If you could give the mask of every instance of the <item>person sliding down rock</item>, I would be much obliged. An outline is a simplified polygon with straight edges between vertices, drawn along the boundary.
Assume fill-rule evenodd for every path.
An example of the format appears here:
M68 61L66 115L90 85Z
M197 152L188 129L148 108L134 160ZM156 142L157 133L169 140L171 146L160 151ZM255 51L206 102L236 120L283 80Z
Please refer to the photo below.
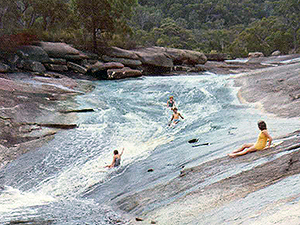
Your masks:
M121 157L124 151L124 148L123 148L121 153L119 154L118 150L114 150L113 154L114 152L114 154L112 163L109 165L105 166L105 168L111 168L120 166L121 161Z
M169 123L169 127L171 124L173 120L174 125L175 124L176 124L181 121L180 120L179 118L180 118L184 119L182 115L179 113L177 108L174 108L173 111L174 112L171 119Z
M167 107L169 107L172 111L175 106L175 102L173 96L170 96L169 100L167 102Z

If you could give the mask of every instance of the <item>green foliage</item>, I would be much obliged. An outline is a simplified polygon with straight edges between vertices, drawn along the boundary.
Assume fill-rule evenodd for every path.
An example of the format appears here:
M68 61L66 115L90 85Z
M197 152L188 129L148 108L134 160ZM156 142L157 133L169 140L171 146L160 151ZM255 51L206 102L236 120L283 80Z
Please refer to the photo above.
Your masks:
M299 42L300 38L299 32L300 34L300 0L279 0L281 1L276 1L274 4L277 15L282 17L284 23L292 35L293 37L293 47L295 51L299 46L300 44Z
M150 0L126 0L0 0L0 35L28 32L35 35L43 40L68 42L84 48L95 49L100 45L113 45L125 48L132 48L136 46L150 46L154 45L178 48L195 49L208 53L212 51L223 53L229 53L233 56L246 56L249 51L262 51L266 56L276 49L284 53L299 51L300 41L300 0Z

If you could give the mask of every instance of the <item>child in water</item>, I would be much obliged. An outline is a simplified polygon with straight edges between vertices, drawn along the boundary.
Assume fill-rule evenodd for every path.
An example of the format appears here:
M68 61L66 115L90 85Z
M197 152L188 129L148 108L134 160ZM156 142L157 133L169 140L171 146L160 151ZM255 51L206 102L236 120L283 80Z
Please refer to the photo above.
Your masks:
M182 115L179 113L177 108L176 107L173 109L173 113L174 112L170 121L169 126L170 126L173 120L174 125L175 124L176 124L180 121L179 117L182 117L180 118L184 119Z
M173 96L170 96L169 100L167 102L167 107L170 107L171 109L172 110L175 106L175 102Z
M250 152L259 151L257 150L262 150L266 147L267 143L268 139L269 140L268 147L268 149L271 145L273 139L272 138L268 133L266 123L263 121L259 121L258 123L258 127L260 130L261 131L255 144L251 143L245 144L243 146L229 154L227 154L231 157L234 157L246 154Z
M124 151L124 149L123 147L121 154L119 154L118 150L114 150L114 154L112 163L109 165L105 166L106 169L106 167L109 168L116 167L120 166L121 158L122 155Z

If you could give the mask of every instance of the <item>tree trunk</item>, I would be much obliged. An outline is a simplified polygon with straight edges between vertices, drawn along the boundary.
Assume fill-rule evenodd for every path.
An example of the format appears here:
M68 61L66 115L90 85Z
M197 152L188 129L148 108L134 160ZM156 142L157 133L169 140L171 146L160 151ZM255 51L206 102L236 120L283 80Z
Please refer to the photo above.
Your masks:
M96 54L97 50L97 39L96 34L97 30L96 29L96 25L94 21L93 22L93 50Z

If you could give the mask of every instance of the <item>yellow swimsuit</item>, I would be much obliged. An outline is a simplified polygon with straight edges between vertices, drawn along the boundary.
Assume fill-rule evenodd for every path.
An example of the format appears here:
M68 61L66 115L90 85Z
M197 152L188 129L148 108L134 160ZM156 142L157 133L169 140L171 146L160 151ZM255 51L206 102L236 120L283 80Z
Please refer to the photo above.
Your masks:
M261 131L256 142L254 146L255 149L260 150L264 149L266 147L267 141L268 139L266 135Z

